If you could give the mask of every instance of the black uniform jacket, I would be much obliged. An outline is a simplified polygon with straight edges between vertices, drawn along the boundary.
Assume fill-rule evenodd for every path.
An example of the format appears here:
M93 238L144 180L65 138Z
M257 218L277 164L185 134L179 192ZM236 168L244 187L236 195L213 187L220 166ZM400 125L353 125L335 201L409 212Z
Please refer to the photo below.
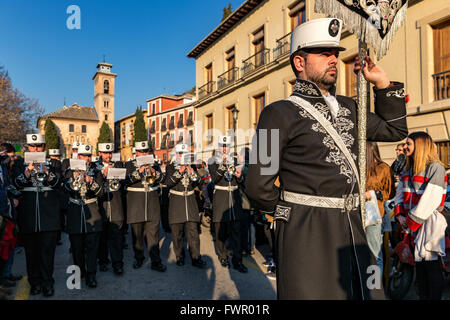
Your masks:
M215 162L209 165L209 170L212 182L213 182L215 187L213 201L213 222L222 222L240 220L243 218L242 207L242 201L238 186L240 179L233 175L231 181L227 181L225 173L227 168L216 159ZM231 187L236 190L231 191L220 189L226 187Z
M104 191L103 195L99 199L99 206L101 214L103 218L110 222L122 222L124 219L122 203L122 197L124 181L123 180L119 181L121 187L116 191L111 191L110 186L110 180L107 180L104 176L104 185L103 187ZM104 167L104 163L100 160L95 163L97 169L101 171ZM123 162L118 161L113 163L113 168L124 168Z
M68 204L68 207L66 221L66 232L70 234L77 234L97 232L102 231L102 224L103 220L98 207L98 198L102 196L104 191L103 187L104 183L104 178L100 171L95 169L95 167L92 162L88 168L88 175L94 178L94 181L90 184L85 184L86 192L83 199L81 190L77 191L74 191L71 186L73 179L73 172L70 168L66 170L66 178L64 186L70 197Z
M160 188L159 184L164 179L159 164L152 165L156 172L156 179L152 186L148 185L148 191L145 191L145 186L143 182L144 174L138 172L139 168L137 166L136 160L131 160L126 162L127 176L126 182L127 188L127 223L130 224L151 221L160 221L161 217L160 212L160 203L159 196ZM152 191L151 189L157 189Z
M190 178L186 171L180 174L179 167L172 162L166 168L164 184L170 189L169 194L169 224L188 222L186 221L196 222L200 221L198 206L194 189L200 183L201 179L200 175L199 175L196 170ZM175 194L174 192L180 192L185 193L184 195ZM192 193L188 196L186 193Z
M20 200L20 204L17 211L17 219L20 233L29 233L51 231L57 231L61 229L60 216L60 209L59 194L57 190L60 186L61 172L60 168L50 163L46 165L49 170L49 174L45 176L44 181L42 182L37 181L34 175L27 179L24 173L26 168L24 162L19 162L15 169L15 184L17 188L21 192L23 196Z
M278 261L277 266L277 293L279 299L384 299L383 289L378 287L369 289L367 280L372 273L368 272L370 266L376 265L376 260L368 247L359 208L343 210L328 204L330 197L342 198L350 194L358 194L359 186L349 163L328 132L308 113L300 106L284 99L265 107L261 113L253 142L246 184L246 192L260 210L269 213L275 213ZM373 141L398 141L405 138L407 133L404 85L397 83L385 89L375 90L375 113L367 113L367 139ZM320 90L314 83L297 79L293 95L307 101L332 123L357 165L358 162L357 105L354 100L343 96L336 96L338 104L337 115L333 116ZM280 188L297 194L288 202L280 199ZM267 146L272 160L268 163L262 160L263 154L261 146ZM320 196L322 200L315 200L307 195ZM280 183L279 189L274 184L278 176ZM356 292L362 292L364 296L358 296Z

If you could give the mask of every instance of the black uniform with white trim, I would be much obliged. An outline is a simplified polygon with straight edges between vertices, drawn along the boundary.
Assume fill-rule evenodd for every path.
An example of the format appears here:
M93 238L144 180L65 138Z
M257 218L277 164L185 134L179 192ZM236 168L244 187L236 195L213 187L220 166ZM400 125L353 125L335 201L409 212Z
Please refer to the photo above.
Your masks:
M382 290L367 290L366 281L369 276L366 272L369 265L376 265L375 259L368 248L363 228L359 209L344 210L324 207L317 203L301 204L280 200L281 192L274 184L278 176L282 190L295 193L294 198L305 198L297 194L341 199L351 194L358 194L359 188L351 167L345 157L327 131L302 108L290 101L285 100L276 102L264 108L260 116L252 152L256 151L255 142L267 144L267 150L272 150L272 140L264 141L260 138L261 129L266 129L268 138L275 129L279 131L278 152L279 169L274 172L261 175L261 168L269 168L271 164L263 165L259 158L257 164L250 164L246 184L247 195L256 202L258 209L275 215L278 255L277 278L278 298L283 299L327 299L384 298ZM404 86L396 82L393 86L379 90L375 89L375 114L367 113L367 139L373 141L398 141L406 137L407 133ZM336 96L339 105L337 116L333 116L320 90L315 83L298 79L295 85L293 95L307 101L327 119L332 122L333 126L341 137L356 163L358 154L357 131L357 106L355 101L345 96ZM335 87L329 93L335 96Z
M211 179L215 186L213 200L213 225L215 229L217 254L219 259L223 265L227 265L227 251L225 243L228 238L230 238L233 251L232 261L234 266L242 263L242 256L241 240L242 228L241 226L243 217L242 206L242 200L238 185L241 179L233 175L230 180L226 174L227 166L222 163L221 159L216 158L214 163L209 164L209 170ZM233 157L233 165L237 166L237 160Z
M23 241L25 250L27 267L28 281L33 289L41 286L44 288L52 288L54 283L53 275L54 259L57 238L57 234L61 229L61 222L58 190L61 177L61 173L60 168L51 164L47 164L49 174L45 176L44 181L39 182L33 174L28 179L24 174L26 167L23 161L17 163L15 181L16 186L23 196L17 209L17 220L21 237Z
M144 183L145 179L144 173L139 173L136 159L126 162L127 176L127 223L131 225L133 236L133 246L135 258L135 267L140 267L145 258L144 253L144 238L145 236L147 247L153 265L161 263L159 244L159 230L161 218L160 212L159 191L160 189L159 184L163 177L160 167L156 163L151 167L156 171L155 181L152 186Z
M70 196L67 213L67 223L66 230L69 235L74 263L80 267L82 276L87 275L87 281L95 279L100 233L102 230L103 220L98 207L98 198L102 196L103 192L104 178L100 171L97 170L93 163L89 163L87 175L93 178L92 184L85 183L79 191L74 191L70 184L73 182L73 170L69 169L66 172L66 181L64 185L66 190Z
M194 189L200 182L201 178L194 169L192 175L188 174L186 169L182 174L179 170L179 165L173 162L166 167L165 179L164 183L169 189L169 222L171 227L172 233L173 248L178 261L184 261L183 234L184 227L189 247L190 254L193 261L200 259L200 243L198 230L198 226L200 219L198 207Z

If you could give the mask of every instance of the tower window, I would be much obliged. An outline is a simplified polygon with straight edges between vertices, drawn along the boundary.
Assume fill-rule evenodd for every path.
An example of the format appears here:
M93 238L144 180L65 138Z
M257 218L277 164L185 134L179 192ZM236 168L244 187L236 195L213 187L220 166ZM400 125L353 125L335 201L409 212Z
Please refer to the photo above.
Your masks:
M109 82L110 81L106 80L104 82L104 92L105 94L109 94Z
M109 120L108 119L108 115L106 113L105 115L105 121Z
M107 108L109 107L109 101L104 101L104 107Z

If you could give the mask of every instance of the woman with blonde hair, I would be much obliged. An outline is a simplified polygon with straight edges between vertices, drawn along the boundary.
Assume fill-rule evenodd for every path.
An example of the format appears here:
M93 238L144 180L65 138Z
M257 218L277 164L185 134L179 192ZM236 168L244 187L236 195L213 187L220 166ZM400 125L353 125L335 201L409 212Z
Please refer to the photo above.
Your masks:
M444 284L444 280L439 260L439 256L445 255L445 231L447 224L445 219L441 213L444 207L447 181L446 171L437 153L437 148L430 136L424 132L414 132L408 136L404 147L404 151L407 158L407 163L404 171L401 175L401 179L397 189L395 214L397 219L414 239L415 246L414 255L416 266L416 274L419 296L420 300L440 300Z

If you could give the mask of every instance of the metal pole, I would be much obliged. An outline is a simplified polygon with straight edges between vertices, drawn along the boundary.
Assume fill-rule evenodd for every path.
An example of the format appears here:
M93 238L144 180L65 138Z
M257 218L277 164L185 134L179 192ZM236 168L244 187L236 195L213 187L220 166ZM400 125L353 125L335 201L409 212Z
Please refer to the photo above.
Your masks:
M359 156L358 158L360 174L360 183L359 188L361 208L361 217L364 230L365 230L365 203L366 181L366 148L367 114L367 82L362 72L363 63L368 51L367 44L359 40L359 51L358 55L361 62L361 70L358 75L357 83L358 97L358 138Z

